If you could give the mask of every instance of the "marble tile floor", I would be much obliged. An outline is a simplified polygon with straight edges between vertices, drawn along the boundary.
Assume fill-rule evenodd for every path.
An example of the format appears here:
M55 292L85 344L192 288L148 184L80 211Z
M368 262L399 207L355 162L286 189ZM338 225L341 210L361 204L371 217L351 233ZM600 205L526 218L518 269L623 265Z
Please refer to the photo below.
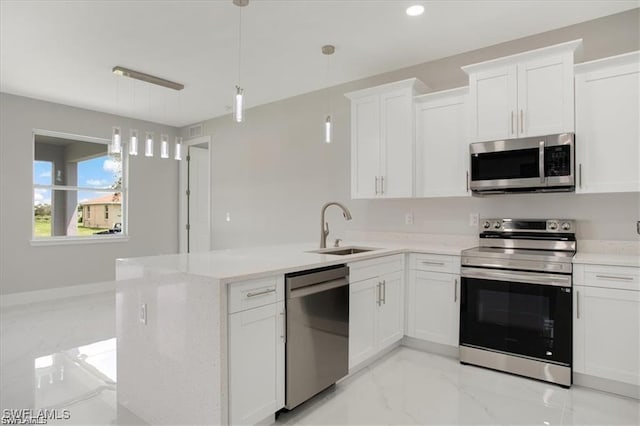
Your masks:
M569 390L553 385L471 366L463 366L455 360L406 348L399 348L372 365L353 375L294 410L280 415L277 420L278 425L465 425L636 425L640 424L640 401L575 386ZM70 419L51 421L47 424L82 425L116 425L143 424L140 420L118 406L115 325L115 304L113 292L4 309L0 310L0 410L22 408L68 410Z

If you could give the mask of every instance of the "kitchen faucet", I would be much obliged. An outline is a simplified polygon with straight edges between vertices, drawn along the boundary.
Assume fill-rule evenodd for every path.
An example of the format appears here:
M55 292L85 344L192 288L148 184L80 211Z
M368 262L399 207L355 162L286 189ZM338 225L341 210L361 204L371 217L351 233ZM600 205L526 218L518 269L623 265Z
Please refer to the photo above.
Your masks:
M341 204L337 202L329 202L322 207L321 214L321 233L320 248L326 248L326 240L329 233L329 226L327 222L325 222L325 213L327 208L332 205L336 205L342 209L345 220L351 220L352 218L350 211L346 207Z

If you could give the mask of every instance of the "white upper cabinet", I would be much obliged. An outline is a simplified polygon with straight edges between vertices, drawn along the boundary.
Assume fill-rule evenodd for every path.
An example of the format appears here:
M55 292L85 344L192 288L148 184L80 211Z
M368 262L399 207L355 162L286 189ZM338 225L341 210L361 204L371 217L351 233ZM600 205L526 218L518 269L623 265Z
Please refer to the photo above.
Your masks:
M463 67L462 69L469 74L469 129L471 142L537 136L574 131L573 53L581 43L581 39L536 50Z
M416 136L415 165L416 169L415 190L416 197L442 197L465 196L470 195L468 182L468 141L466 130L468 87L454 89L415 97L415 114Z
M365 198L404 198L413 196L413 154L414 150L413 115L413 97L427 90L426 85L414 78L345 94L351 101L351 195L352 199Z
M640 51L577 65L575 69L576 121L576 158L578 180L575 190L579 193L621 192L640 191L640 110L639 106L640 92L639 88L640 76Z

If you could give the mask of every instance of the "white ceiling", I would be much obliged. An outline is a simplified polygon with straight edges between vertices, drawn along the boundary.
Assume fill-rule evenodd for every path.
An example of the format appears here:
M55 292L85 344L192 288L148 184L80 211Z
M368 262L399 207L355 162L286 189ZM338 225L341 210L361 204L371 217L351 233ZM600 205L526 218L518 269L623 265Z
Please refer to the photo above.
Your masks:
M0 91L178 126L190 124L227 113L237 81L239 9L230 0L208 1L0 1ZM522 37L638 7L638 0L451 1L283 0L251 0L250 6L242 8L243 39L241 84L245 89L247 106L255 106L334 85ZM182 83L187 87L179 92L112 75L111 70L116 64ZM329 84L327 78L327 62L320 49L323 44L334 44L337 50L332 57ZM424 4L427 12L419 17L407 17L405 7L416 3Z

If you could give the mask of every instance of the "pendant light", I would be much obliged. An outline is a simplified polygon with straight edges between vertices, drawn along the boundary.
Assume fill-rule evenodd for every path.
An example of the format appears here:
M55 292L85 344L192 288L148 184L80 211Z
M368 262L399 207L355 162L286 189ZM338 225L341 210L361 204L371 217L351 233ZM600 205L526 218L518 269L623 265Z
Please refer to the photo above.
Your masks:
M169 157L169 140L168 135L164 134L161 134L160 140L161 138L160 151L160 157L163 159L168 159Z
M120 154L122 149L121 129L117 126L112 127L112 139L110 147L110 153L115 154Z
M153 157L154 153L154 143L153 136L154 136L153 132L146 132L145 143L145 156L148 157Z
M233 113L234 119L238 124L244 120L244 89L240 86L241 76L242 41L242 7L249 5L249 0L233 0L233 4L240 7L239 14L238 39L238 69L237 84L235 87L235 91Z
M182 160L182 154L181 156L182 146L182 137L176 136L175 140L174 153L174 159L177 160Z
M130 129L129 151L129 155L133 156L137 156L138 154L138 130L136 129Z
M326 74L327 90L327 111L324 123L324 137L323 139L324 143L332 143L332 122L331 107L330 84L329 78L330 68L330 57L335 51L335 46L331 45L323 45L322 48L322 53L327 56L327 70Z

